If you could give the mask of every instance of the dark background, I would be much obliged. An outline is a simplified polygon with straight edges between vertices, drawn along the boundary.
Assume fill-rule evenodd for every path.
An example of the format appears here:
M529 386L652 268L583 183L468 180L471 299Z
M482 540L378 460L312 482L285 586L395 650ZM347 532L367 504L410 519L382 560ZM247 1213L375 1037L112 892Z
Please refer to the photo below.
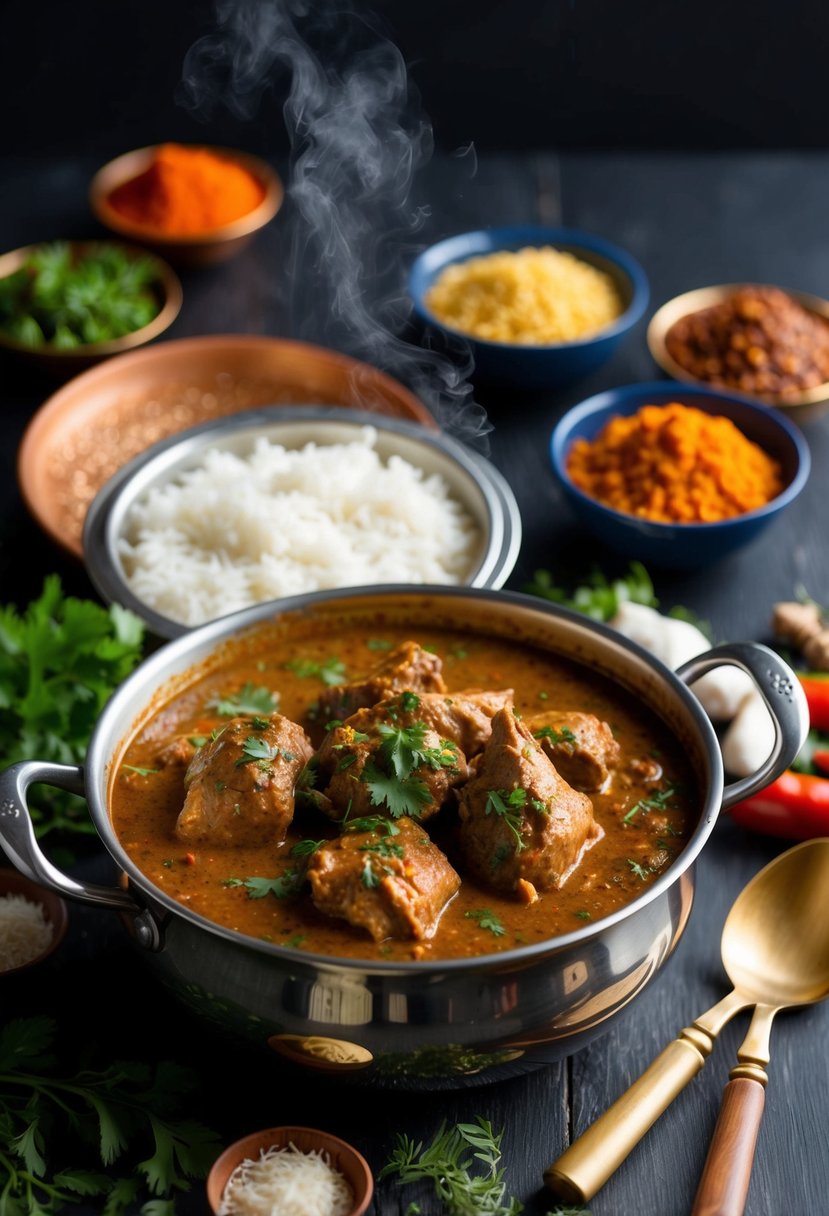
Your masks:
M371 12L401 50L441 148L452 149L473 141L479 149L642 147L664 148L821 147L829 145L829 112L824 93L829 36L829 5L817 0L533 0L353 0L357 13ZM13 154L97 153L106 156L161 139L222 142L279 157L286 151L279 82L250 121L217 110L207 129L173 101L184 55L194 41L216 25L213 0L0 0L0 93L5 99L0 149ZM309 0L316 14L345 8L331 0Z

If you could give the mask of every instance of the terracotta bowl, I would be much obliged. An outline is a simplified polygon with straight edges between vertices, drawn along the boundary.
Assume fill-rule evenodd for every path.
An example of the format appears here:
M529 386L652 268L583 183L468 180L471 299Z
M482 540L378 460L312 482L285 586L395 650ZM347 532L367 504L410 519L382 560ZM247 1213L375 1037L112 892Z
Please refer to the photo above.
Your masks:
M190 427L261 406L309 404L359 408L418 423L437 431L437 423L424 405L400 383L375 368L334 351L304 343L266 337L230 335L175 340L113 359L73 379L44 403L28 425L18 453L18 479L23 497L34 518L59 545L75 556L82 557L82 531L87 508L100 488L120 467L154 443Z
M681 382L698 385L712 392L735 393L733 389L717 389L708 382L696 377L674 360L667 350L666 337L672 326L683 317L720 303L746 284L725 284L692 290L672 298L662 305L652 317L647 330L647 343L653 359L668 376ZM759 403L777 408L793 421L799 424L818 416L829 409L829 381L798 393L760 395L744 393L739 394ZM788 289L782 289L804 308L829 324L829 301L810 294Z
M231 1174L244 1160L257 1158L261 1152L273 1148L284 1148L293 1143L300 1152L323 1151L328 1155L331 1165L343 1175L352 1190L354 1203L347 1216L362 1216L371 1202L374 1186L372 1173L364 1157L348 1143L324 1131L303 1127L283 1126L256 1132L231 1144L215 1162L209 1173L206 1186L208 1203L215 1216L219 1211L224 1191Z
M63 899L55 893L41 886L17 871L9 868L0 868L0 897L7 895L21 895L30 901L41 905L46 919L51 924L53 932L52 940L45 950L24 964L4 971L0 970L0 981L6 978L19 975L50 957L62 942L68 928L68 909Z
M247 214L232 222L205 233L179 237L171 237L127 219L110 205L109 196L117 187L141 174L149 167L156 149L154 145L126 153L105 164L94 176L90 185L89 198L92 210L101 223L112 231L137 241L161 253L174 263L183 266L201 266L222 262L237 255L276 214L282 205L284 189L280 178L267 162L253 155L232 149L210 146L208 150L235 162L250 172L264 188L264 196L260 204Z
M142 249L116 242L131 258L148 257L155 263L156 275L154 290L160 311L146 326L111 341L87 344L68 350L55 349L47 346L30 347L0 332L0 349L53 376L65 379L109 358L147 344L169 328L179 313L182 303L182 288L178 277L166 262ZM31 245L0 255L0 279L13 274L40 245ZM93 246L115 242L65 241L75 253L81 254Z

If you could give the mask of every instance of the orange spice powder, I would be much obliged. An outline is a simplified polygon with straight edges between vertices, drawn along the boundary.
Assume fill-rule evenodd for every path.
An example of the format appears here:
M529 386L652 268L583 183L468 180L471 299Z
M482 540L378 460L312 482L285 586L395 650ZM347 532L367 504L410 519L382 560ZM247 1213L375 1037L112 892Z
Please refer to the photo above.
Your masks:
M573 483L586 494L619 511L659 522L703 523L719 521L741 515L765 505L784 489L780 464L742 434L730 420L678 403L645 405L632 417L613 416L594 440L576 439L567 457L567 471Z
M132 223L172 237L197 235L215 230L248 214L262 202L266 191L258 179L241 164L208 149L169 143L158 148L149 167L142 173L115 188L108 196L109 205L121 216Z

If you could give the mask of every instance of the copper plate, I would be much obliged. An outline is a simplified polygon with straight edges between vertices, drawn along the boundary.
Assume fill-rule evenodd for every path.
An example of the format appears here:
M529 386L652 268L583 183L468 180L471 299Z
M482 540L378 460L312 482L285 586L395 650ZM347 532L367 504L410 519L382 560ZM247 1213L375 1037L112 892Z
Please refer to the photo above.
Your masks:
M57 543L77 557L82 557L82 530L87 508L100 487L124 464L155 442L185 429L230 414L267 405L318 404L356 407L438 428L427 408L402 384L373 367L333 351L303 343L267 337L229 335L176 340L114 358L76 377L48 399L34 416L23 437L18 456L18 479L25 503L36 520Z
M683 317L720 303L745 286L758 285L757 284L727 284L695 289L674 297L662 305L652 317L647 329L647 343L653 359L669 377L682 382L694 384L717 391L716 386L695 376L676 362L668 352L665 339L672 325ZM822 414L829 406L829 381L796 393L762 395L740 393L751 400L780 409L793 421L801 423ZM778 287L808 311L829 323L829 301L810 294ZM726 388L721 391L739 393L737 389Z

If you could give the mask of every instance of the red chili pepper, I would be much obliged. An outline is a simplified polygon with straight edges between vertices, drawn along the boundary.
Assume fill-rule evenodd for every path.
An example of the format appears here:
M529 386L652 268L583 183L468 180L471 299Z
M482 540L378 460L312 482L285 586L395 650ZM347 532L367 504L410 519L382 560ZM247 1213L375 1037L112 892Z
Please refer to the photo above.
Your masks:
M793 839L803 840L818 836L829 836L829 779L809 774L800 774L788 769L780 777L757 794L731 808L730 815L738 825L767 834Z
M798 678L803 688L809 710L811 728L817 730L829 730L829 679L812 674L798 673Z
M816 767L829 774L829 751L825 750L817 750L812 753L811 760Z

